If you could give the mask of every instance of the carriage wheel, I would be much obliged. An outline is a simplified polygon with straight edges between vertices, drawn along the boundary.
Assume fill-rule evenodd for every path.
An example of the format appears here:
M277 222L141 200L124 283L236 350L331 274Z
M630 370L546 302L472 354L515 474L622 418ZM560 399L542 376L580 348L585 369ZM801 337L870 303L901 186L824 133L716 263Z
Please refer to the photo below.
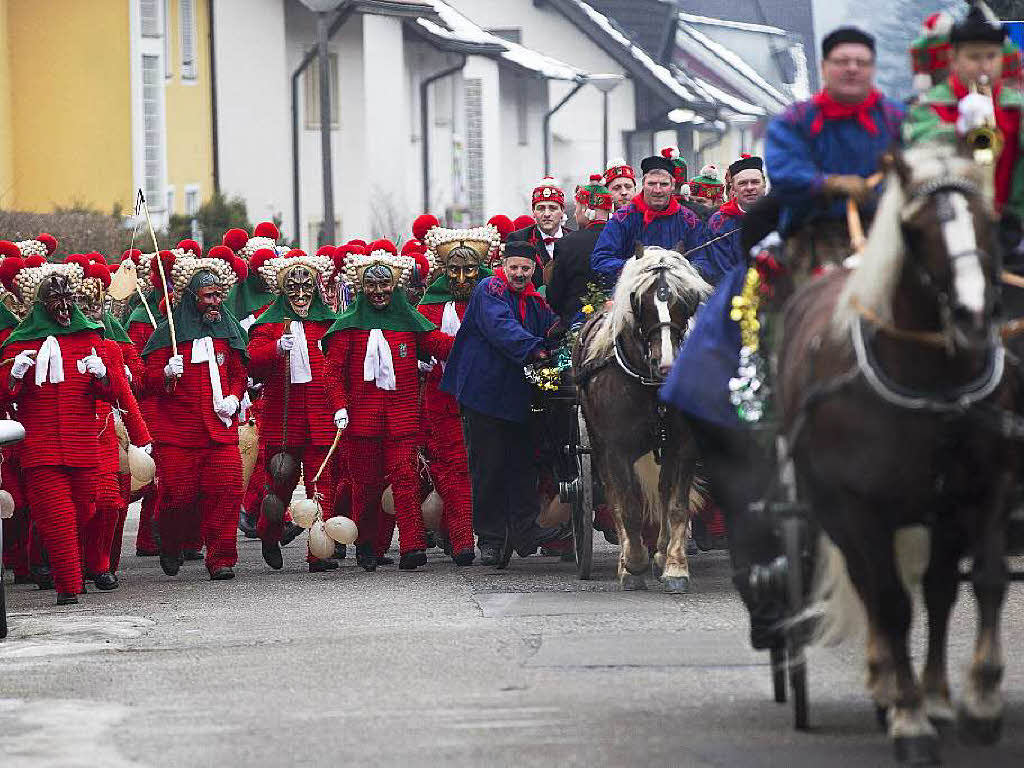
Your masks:
M787 701L786 680L786 656L784 647L772 648L770 652L770 661L773 685L774 701L777 703L784 703Z
M790 616L797 616L803 609L805 604L803 577L803 541L806 530L806 523L797 517L785 517L781 522L781 528L784 552L789 565L787 572L787 611ZM787 633L787 657L790 686L792 692L794 712L794 727L799 730L806 730L809 726L806 661L804 646L804 627L794 626Z
M589 436L582 408L577 408L578 429L576 459L578 473L575 481L577 490L572 499L572 520L573 540L579 580L588 580L591 576L593 553L593 528L594 518L593 495L593 464Z

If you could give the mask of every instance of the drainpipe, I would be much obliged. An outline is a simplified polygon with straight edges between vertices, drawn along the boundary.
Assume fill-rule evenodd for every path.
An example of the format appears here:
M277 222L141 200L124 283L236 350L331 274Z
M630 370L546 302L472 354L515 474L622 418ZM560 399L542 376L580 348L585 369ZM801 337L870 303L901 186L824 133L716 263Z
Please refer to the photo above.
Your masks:
M212 166L214 193L219 196L220 190L219 140L217 93L216 57L214 0L208 0L208 15L211 93L211 114Z
M422 190L423 212L429 212L430 206L430 160L428 88L435 82L463 70L467 63L467 57L460 54L460 62L423 80L420 85L420 112L422 155Z
M300 172L298 112L298 84L299 78L310 64L317 59L318 52L316 46L304 55L298 66L292 75L291 82L292 154L292 180L293 212L295 231L292 236L296 242L300 242ZM335 18L328 28L327 33L327 38L329 41L352 14L354 9L350 4L336 12Z
M550 121L553 115L558 111L586 84L586 80L579 80L575 86L563 99L544 115L543 122L544 175L546 176L550 175Z

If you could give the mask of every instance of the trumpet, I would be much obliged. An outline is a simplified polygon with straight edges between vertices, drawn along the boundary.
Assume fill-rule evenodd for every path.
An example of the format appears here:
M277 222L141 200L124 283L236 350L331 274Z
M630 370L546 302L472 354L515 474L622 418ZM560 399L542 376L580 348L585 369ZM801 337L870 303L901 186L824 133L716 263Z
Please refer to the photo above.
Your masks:
M993 110L985 123L970 130L965 137L966 142L973 152L975 162L986 165L993 165L998 159L1004 148L1005 138L1003 133L996 123ZM971 92L981 94L992 100L993 94L990 79L985 75L981 75L976 83L971 85Z

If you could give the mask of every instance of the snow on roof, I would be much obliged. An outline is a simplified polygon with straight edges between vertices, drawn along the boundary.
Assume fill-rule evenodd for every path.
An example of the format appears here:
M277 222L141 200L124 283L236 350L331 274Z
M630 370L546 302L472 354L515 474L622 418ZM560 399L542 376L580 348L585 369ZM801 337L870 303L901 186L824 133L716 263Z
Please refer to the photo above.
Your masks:
M724 66L724 70L717 68L727 77L731 72L740 76L767 98L766 106L780 110L790 104L791 98L772 85L736 53L712 39L681 19L677 28L677 44L685 50L690 50L693 43L706 49ZM687 36L689 40L679 41L679 35Z
M658 63L653 59L641 48L635 45L604 15L582 0L569 0L588 16L587 17L620 46L626 49L639 64L646 69L681 100L688 102L699 101L699 97L675 78L668 68Z
M710 82L695 75L688 74L679 67L673 66L672 72L682 83L690 85L709 102L717 102L739 114L754 116L764 116L768 113L764 108L746 101L716 86Z
M677 15L681 21L692 24L700 24L725 27L738 30L754 32L778 36L787 36L788 32L778 27L767 25L721 19L681 12Z
M429 0L432 7L447 29L426 18L418 17L417 22L421 27L432 35L457 42L493 46L500 50L500 57L505 60L518 66L537 73L546 78L564 80L579 80L587 76L586 72L556 59L539 53L519 44L505 40L483 29L442 0Z
M811 97L810 76L806 52L802 43L796 42L790 47L790 51L795 67L795 74L794 83L789 86L792 93L796 100L806 100Z

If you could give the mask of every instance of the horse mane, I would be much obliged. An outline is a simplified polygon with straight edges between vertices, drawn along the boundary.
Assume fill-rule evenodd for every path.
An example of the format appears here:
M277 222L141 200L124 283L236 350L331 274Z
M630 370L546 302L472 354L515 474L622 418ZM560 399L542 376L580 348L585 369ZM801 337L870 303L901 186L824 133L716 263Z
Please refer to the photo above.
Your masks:
M907 204L906 191L897 172L891 169L886 176L886 188L881 198L863 250L846 281L834 311L832 329L840 337L848 335L851 325L861 315L856 303L888 323L892 321L892 299L901 276L906 254L902 226L904 217L911 214L904 209ZM900 160L910 176L910 186L915 187L942 179L963 179L975 184L987 200L992 198L988 192L992 184L985 176L985 170L970 159L959 154L955 146L943 143L926 143L904 151Z
M631 296L642 295L652 287L660 273L657 267L665 266L664 274L672 295L692 305L694 309L711 294L713 288L700 275L696 268L678 252L655 246L647 246L642 257L627 259L618 279L612 298L613 304L605 320L595 333L589 346L584 362L603 360L612 353L616 337L622 332L634 327L636 320L633 314Z

